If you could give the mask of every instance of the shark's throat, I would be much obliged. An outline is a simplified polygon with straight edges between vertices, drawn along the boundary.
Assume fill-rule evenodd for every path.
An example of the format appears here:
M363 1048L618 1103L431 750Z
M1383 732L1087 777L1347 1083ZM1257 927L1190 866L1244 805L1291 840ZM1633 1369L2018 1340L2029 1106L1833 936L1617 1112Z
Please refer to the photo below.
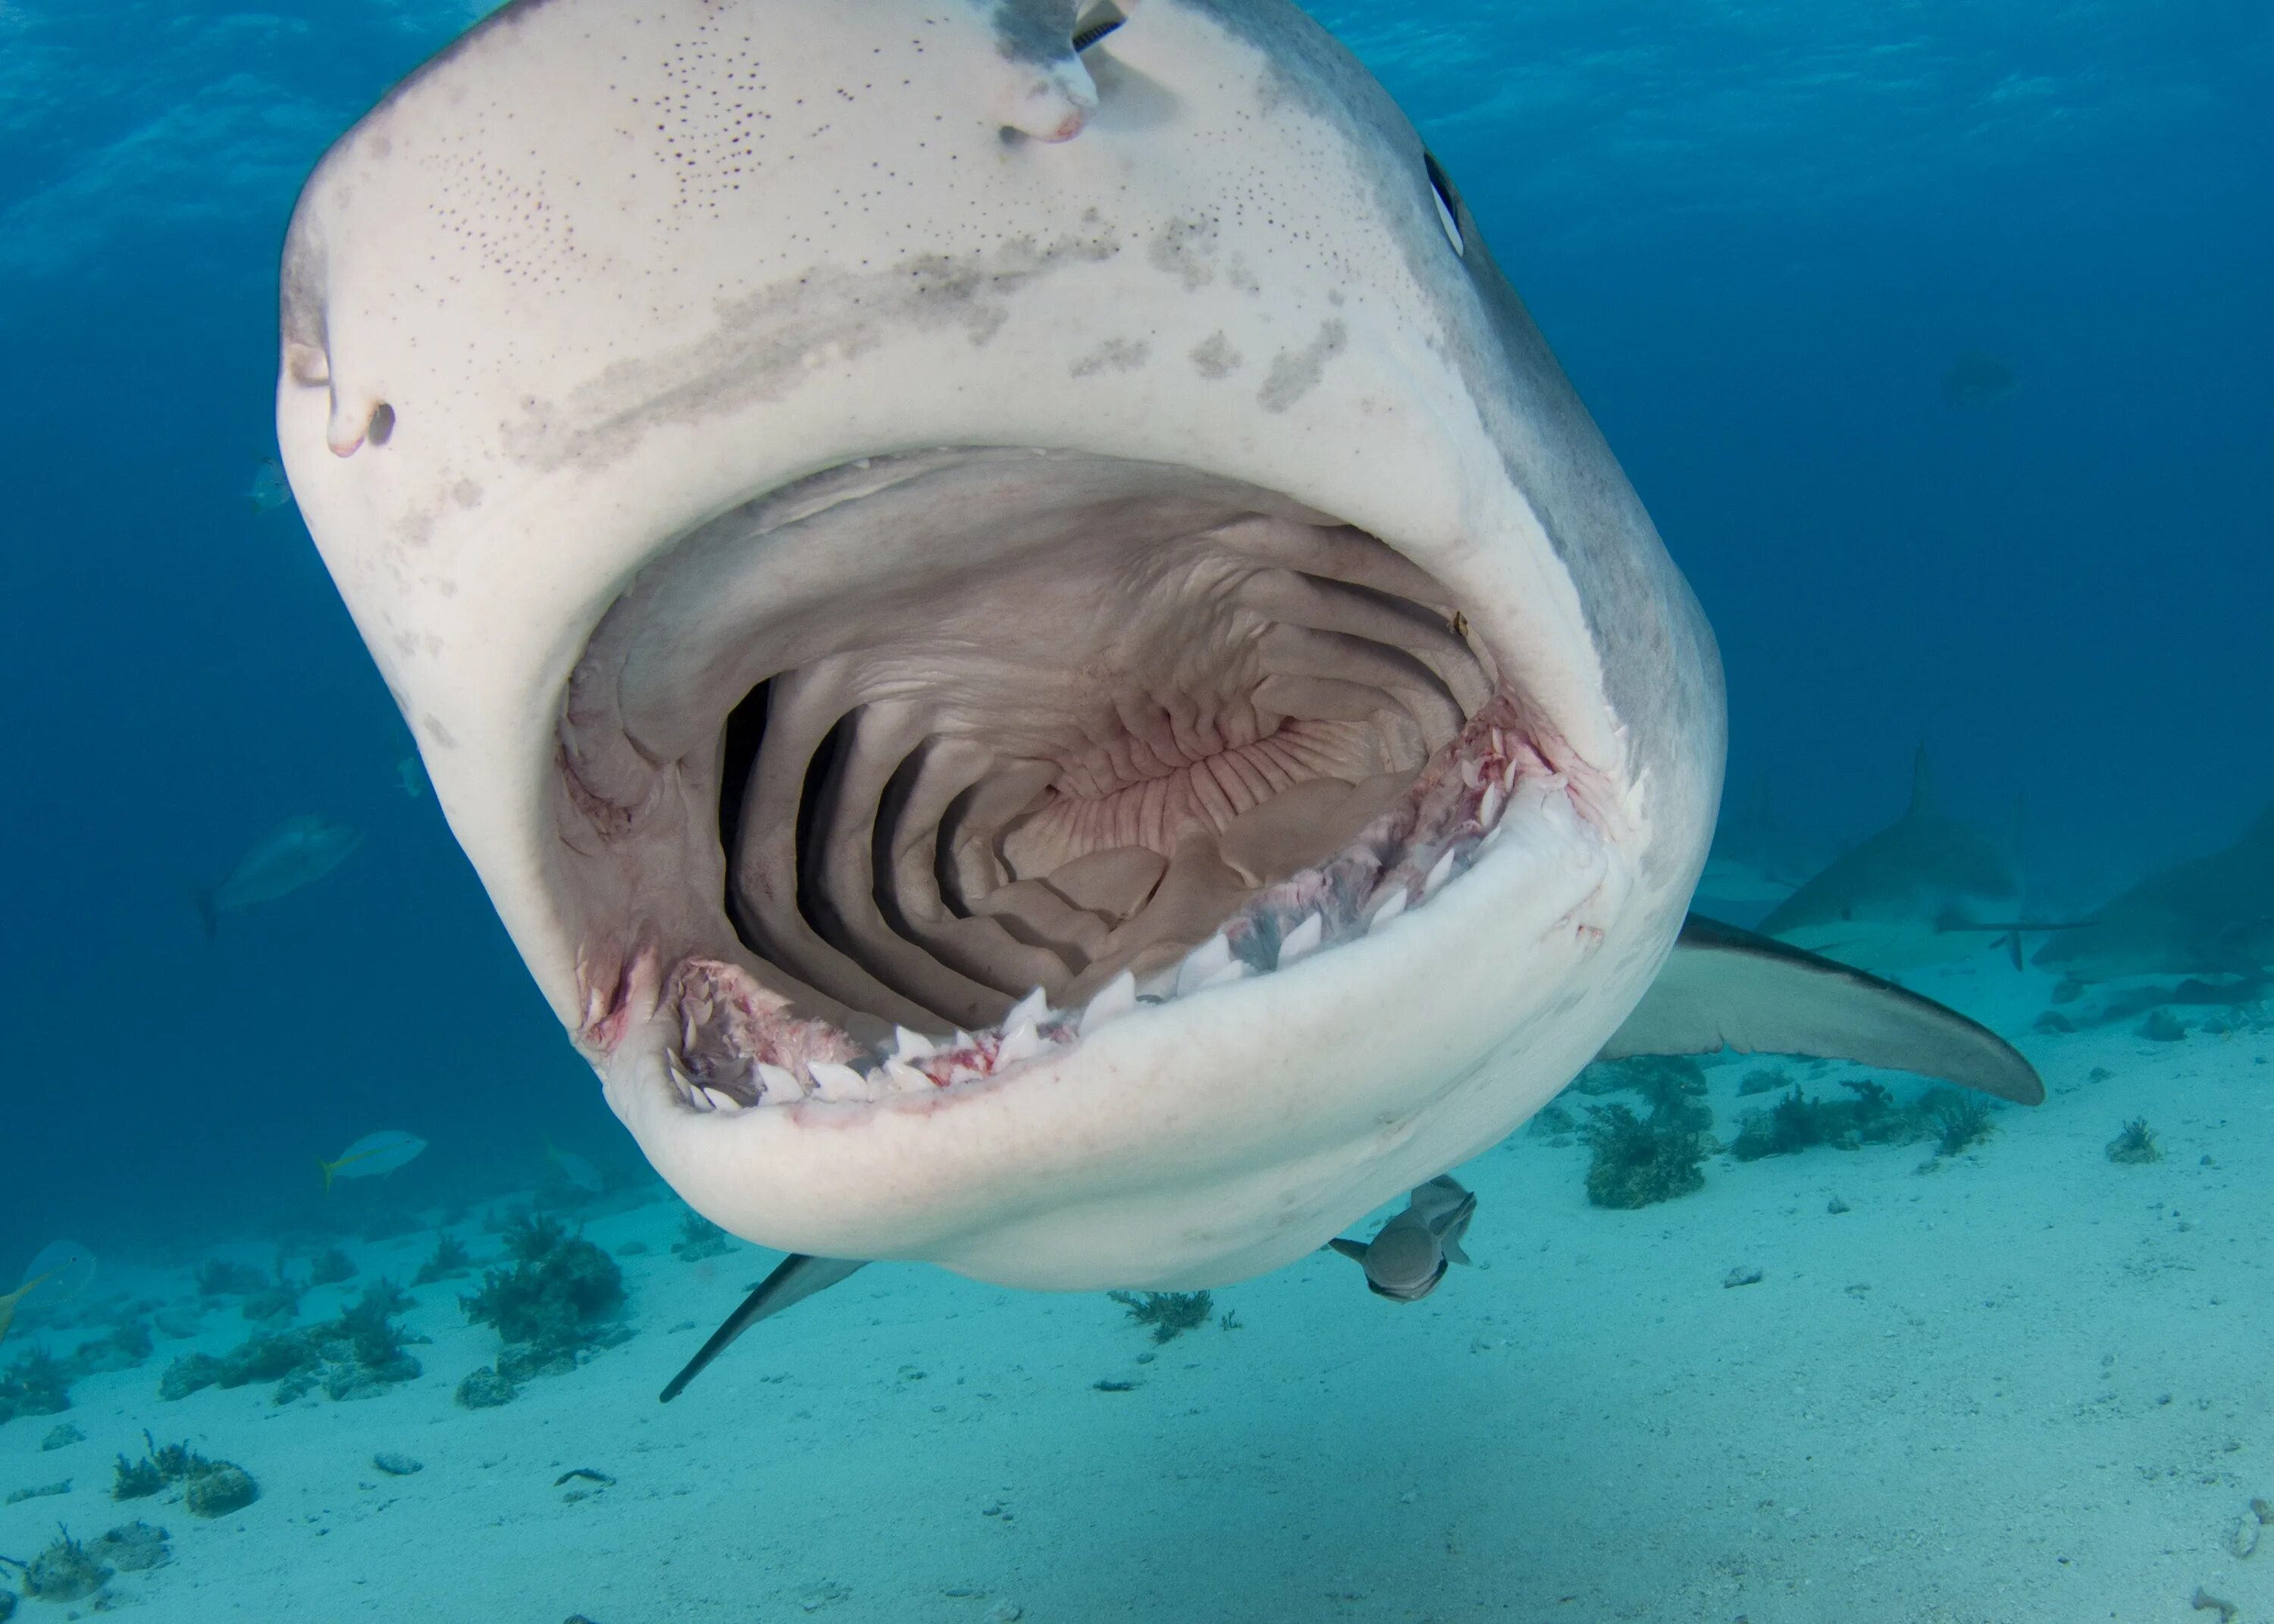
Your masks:
M561 734L562 830L587 945L588 1045L612 1050L635 1020L661 1028L670 1086L696 1110L926 1092L993 1075L1133 1009L1288 966L1428 900L1523 811L1577 840L1588 835L1562 748L1442 584L1383 542L1276 494L1163 466L1036 451L965 451L877 459L835 470L726 514L660 553L604 619L572 678Z

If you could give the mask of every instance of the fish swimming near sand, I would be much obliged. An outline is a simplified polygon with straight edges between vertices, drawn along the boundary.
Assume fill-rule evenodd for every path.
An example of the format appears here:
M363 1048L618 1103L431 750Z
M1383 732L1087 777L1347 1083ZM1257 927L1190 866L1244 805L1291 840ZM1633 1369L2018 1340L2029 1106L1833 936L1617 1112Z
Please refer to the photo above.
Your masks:
M1946 402L1955 407L1977 407L1991 404L2012 395L2019 387L2018 380L2007 364L1978 350L1968 350L1956 357L1942 380L1942 393Z
M1653 1042L1717 1046L1731 1026L1774 1048L1781 991L1803 985L1830 1055L1934 1025L1942 1076L2021 1101L2043 1094L2028 1062L1989 1032L1932 1004L1884 1019L1890 990L1790 949L1683 932L1721 793L1725 703L1711 631L1608 448L1498 268L1450 177L1364 68L1286 0L843 4L820 0L521 0L476 25L335 142L303 189L283 251L277 432L299 507L419 746L436 797L536 979L644 1154L692 1207L735 1235L789 1252L775 1304L887 1257L1026 1288L1195 1289L1277 1268L1504 1137L1645 1010ZM722 1335L772 1312L756 1293Z
M1370 1291L1397 1301L1413 1302L1432 1293L1452 1263L1470 1263L1460 1244L1474 1214L1477 1197L1449 1176L1440 1176L1412 1192L1407 1207L1386 1222L1369 1243L1337 1237L1329 1243L1332 1250L1361 1263Z
M328 875L360 845L361 835L352 829L314 815L290 817L254 845L217 886L192 893L200 917L208 938L217 934L220 915L289 895Z
M599 1193L606 1189L606 1179L595 1164L579 1153L561 1149L546 1139L544 1143L545 1154L558 1171L562 1180L572 1187L587 1193Z
M1916 755L1910 801L1903 816L1836 859L1758 921L1759 932L1813 952L1885 975L1961 959L1995 940L2007 939L2019 965L2019 931L2062 928L2055 921L2023 921L2023 880L2012 839L1999 839L1941 810L1934 794L1924 747Z
M12 1290L0 1297L0 1338L4 1338L20 1304L26 1295L45 1282L49 1276L41 1273L26 1280Z
M2218 853L2177 863L2141 881L2098 909L2094 922L2056 937L2041 948L2033 962L2086 981L2150 974L2231 975L2256 980L2274 967L2274 804L2262 810L2238 840Z
M282 463L268 458L259 464L246 494L251 507L256 514L271 512L292 503L293 496Z
M419 1155L427 1147L427 1141L413 1134L398 1131L383 1131L364 1136L349 1146L335 1159L318 1162L324 1174L325 1189L328 1193L335 1178L359 1178L382 1176L395 1171Z

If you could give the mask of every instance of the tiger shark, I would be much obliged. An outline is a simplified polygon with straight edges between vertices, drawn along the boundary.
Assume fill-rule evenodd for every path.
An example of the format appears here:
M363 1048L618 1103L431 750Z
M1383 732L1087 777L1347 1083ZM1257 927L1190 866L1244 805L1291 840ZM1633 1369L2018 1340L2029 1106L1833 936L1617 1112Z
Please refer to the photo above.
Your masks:
M2020 1055L1948 1011L1788 948L1684 922L1720 797L1726 719L1713 636L1617 462L1494 261L1454 184L1383 90L1319 26L1285 0L520 0L481 22L391 93L326 154L300 195L282 258L277 429L295 499L418 744L440 804L543 992L644 1154L692 1207L734 1234L793 1253L788 1297L887 1257L1028 1289L1199 1288L1272 1270L1504 1137L1606 1047L1812 1044L2029 1100L2041 1091Z

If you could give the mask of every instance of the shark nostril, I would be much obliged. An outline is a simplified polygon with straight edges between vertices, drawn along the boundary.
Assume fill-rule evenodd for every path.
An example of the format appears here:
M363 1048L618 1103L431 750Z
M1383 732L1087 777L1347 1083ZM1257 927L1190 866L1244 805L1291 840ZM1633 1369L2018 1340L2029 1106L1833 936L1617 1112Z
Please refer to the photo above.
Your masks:
M365 440L370 445L381 446L387 443L395 425L396 415L393 406L381 402L373 410L367 423Z

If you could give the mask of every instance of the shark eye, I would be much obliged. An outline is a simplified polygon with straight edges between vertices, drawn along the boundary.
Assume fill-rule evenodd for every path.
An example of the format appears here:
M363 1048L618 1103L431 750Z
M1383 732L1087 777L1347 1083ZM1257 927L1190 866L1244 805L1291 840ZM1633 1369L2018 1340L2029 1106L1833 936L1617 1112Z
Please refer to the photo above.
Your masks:
M1458 221L1458 206L1456 193L1442 167L1433 155L1425 151L1423 154L1426 172L1441 225L1456 254L1465 258L1466 243Z
M1080 19L1072 36L1072 46L1076 54L1085 51L1120 27L1127 20L1124 12L1109 0L1089 8Z

